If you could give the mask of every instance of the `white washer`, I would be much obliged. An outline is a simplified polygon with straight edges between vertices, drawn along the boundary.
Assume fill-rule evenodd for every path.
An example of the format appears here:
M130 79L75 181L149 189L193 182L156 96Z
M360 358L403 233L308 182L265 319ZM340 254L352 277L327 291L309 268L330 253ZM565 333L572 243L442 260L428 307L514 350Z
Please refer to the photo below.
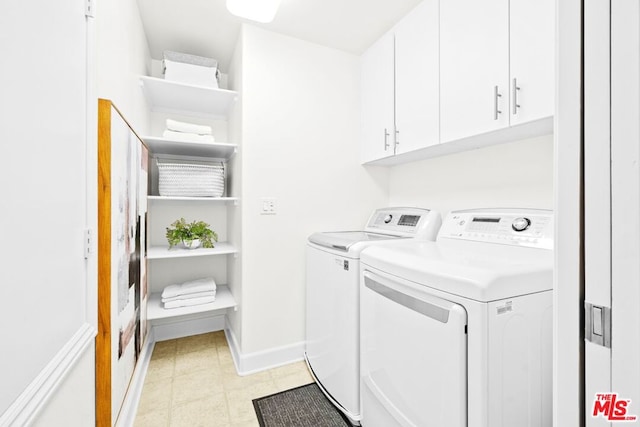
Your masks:
M383 244L395 239L427 239L434 240L441 222L438 212L416 208L385 208L376 210L372 215L363 231L330 232L311 234L307 247L307 271L306 275L307 297L306 347L305 358L314 378L325 395L356 425L360 418L359 370L359 264L360 252L366 247Z
M366 427L416 426L479 427L552 426L552 327L553 219L551 210L482 209L452 212L444 220L436 242L393 242L388 245L369 247L361 253L361 366L362 423Z

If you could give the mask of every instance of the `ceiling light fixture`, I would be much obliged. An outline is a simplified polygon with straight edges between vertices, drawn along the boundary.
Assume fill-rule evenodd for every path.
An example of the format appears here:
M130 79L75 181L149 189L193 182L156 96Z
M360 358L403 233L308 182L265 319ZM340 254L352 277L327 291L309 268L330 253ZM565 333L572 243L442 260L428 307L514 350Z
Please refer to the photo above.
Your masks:
M263 23L270 23L274 18L281 0L226 0L226 6L229 12L236 16Z

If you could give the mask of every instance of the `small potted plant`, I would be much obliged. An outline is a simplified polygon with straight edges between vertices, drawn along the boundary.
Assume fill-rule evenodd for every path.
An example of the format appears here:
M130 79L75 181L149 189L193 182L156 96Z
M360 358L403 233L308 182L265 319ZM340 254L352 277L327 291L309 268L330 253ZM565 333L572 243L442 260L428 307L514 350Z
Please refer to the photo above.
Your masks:
M201 245L205 248L214 248L213 242L217 242L218 238L217 233L210 229L208 224L202 221L194 221L188 224L184 218L180 218L171 224L166 230L166 236L171 248L181 243L187 248L192 249L196 249Z

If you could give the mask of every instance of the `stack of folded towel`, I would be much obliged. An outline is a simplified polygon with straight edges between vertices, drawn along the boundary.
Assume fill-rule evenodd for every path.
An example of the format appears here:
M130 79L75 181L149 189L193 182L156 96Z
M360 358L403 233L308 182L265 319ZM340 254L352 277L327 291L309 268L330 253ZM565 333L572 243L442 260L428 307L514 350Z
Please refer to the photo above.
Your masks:
M212 135L212 129L210 126L187 123L170 119L166 119L166 129L163 134L163 137L169 139L177 141L186 142L213 143L215 141Z
M216 294L216 284L213 278L209 277L185 282L181 284L176 284L168 286L162 291L162 301L165 309L199 305L214 302Z

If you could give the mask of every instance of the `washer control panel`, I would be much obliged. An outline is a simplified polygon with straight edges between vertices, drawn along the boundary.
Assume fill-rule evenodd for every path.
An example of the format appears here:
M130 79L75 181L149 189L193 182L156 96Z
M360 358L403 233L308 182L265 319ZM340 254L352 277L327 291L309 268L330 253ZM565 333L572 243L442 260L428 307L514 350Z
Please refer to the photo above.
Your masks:
M374 212L370 218L365 229L367 232L387 234L399 236L421 238L429 240L434 240L437 234L441 221L440 215L436 212L431 210L419 208L412 208L394 207L378 209Z
M452 211L444 220L437 239L455 239L466 240L549 249L553 249L553 212L549 210L517 209L479 209L475 210Z

